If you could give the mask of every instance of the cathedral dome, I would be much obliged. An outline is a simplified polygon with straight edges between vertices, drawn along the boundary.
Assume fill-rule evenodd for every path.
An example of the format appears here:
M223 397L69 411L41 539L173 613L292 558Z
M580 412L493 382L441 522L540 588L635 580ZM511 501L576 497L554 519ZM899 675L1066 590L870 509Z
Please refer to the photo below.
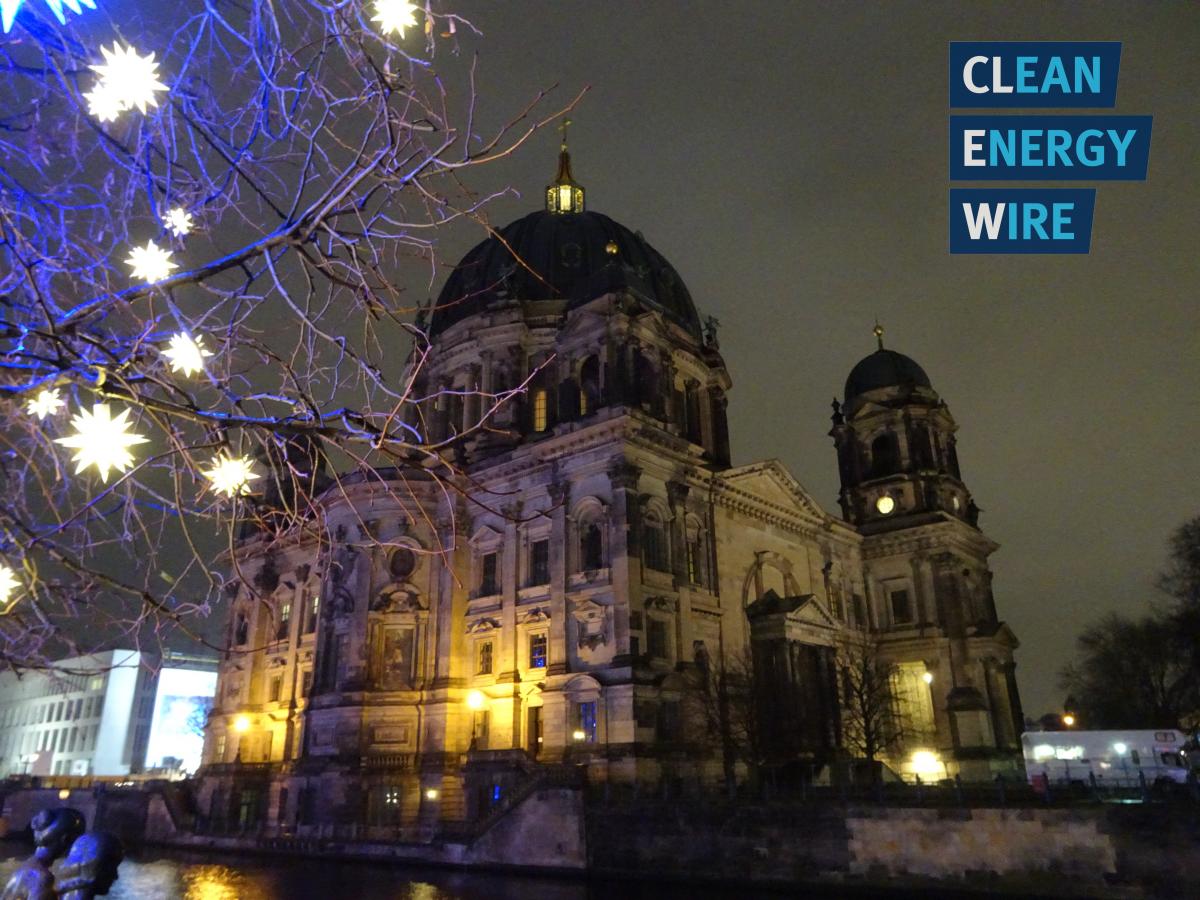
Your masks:
M519 218L473 248L454 269L441 292L430 321L430 336L439 334L452 325L505 300L566 300L568 310L606 293L627 290L664 314L699 340L701 335L700 318L688 290L674 268L640 235L601 213L587 211L561 213L544 209Z
M893 387L909 388L920 387L932 389L930 379L920 365L909 357L895 351L881 348L861 360L851 371L845 383L844 399L847 404L864 393L878 389Z

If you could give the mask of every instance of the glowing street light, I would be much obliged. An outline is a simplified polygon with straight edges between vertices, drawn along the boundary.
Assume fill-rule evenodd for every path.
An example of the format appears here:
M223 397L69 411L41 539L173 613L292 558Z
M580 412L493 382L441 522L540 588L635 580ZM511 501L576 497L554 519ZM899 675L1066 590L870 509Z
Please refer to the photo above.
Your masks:
M1073 713L1063 713L1062 720L1063 725L1069 728L1073 727L1076 723L1076 718Z
M432 801L436 801L439 796L439 790L436 788L428 788L424 793L425 799Z
M931 685L934 679L934 676L932 672L927 669L922 675L922 679L926 685Z
M234 731L240 734L249 730L251 722L248 716L244 714L241 714L235 717L233 724Z
M587 736L584 730L580 729L575 729L572 734L572 739L577 742L581 742L585 740Z
M466 700L467 706L472 710L477 711L483 709L486 702L485 694L478 690L473 690L468 693Z

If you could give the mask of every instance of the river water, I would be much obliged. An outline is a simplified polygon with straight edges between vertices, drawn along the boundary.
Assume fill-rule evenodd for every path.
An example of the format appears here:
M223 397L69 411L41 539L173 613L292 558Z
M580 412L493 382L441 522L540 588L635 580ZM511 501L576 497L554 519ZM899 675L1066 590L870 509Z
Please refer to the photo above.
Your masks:
M735 888L668 885L645 882L587 882L582 880L390 866L372 864L253 856L205 856L172 852L164 853L144 852L122 862L119 879L108 896L112 900L334 900L357 900L363 898L386 900L642 900L744 900L793 898L878 897L899 898L912 895L876 891L782 892L745 886ZM32 848L21 843L0 843L0 887Z
M777 892L676 886L641 883L590 883L581 880L389 866L371 864L247 856L213 857L171 852L166 854L144 853L122 862L119 879L108 896L112 900L319 900L356 900L362 898L389 900L619 900L713 900L730 897L746 900L756 897L781 897ZM28 852L24 845L0 846L0 886ZM830 895L804 894L813 897Z

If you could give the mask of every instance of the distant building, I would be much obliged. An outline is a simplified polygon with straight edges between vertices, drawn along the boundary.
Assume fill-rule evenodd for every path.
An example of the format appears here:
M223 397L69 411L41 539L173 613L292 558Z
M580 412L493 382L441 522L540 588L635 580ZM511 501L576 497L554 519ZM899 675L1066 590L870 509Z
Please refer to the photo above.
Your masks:
M215 689L216 659L169 653L164 657L130 650L116 650L57 661L49 671L0 672L0 776L19 774L42 775L124 775L141 772L148 761L153 767L182 769L197 767L202 741L203 717L194 715L190 723L183 708L207 710Z
M640 234L585 208L564 148L558 179L547 191L547 206L499 230L469 253L450 277L428 321L429 351L413 390L422 401L409 423L431 442L445 442L463 477L447 491L420 468L345 474L313 504L320 521L284 538L248 533L236 549L228 641L206 745L199 804L217 827L381 827L460 816L473 803L472 765L569 763L586 766L591 779L650 783L678 775L720 782L723 748L683 713L698 673L720 673L746 657L781 688L767 715L788 758L812 772L849 753L845 645L868 635L895 673L886 701L902 733L886 747L889 765L908 776L988 778L1017 764L1022 717L1014 675L1015 636L996 614L988 557L997 547L978 527L978 509L960 473L954 419L921 366L880 344L851 370L830 431L841 477L840 516L825 511L777 460L732 465L726 409L730 385L712 319L703 322L681 277ZM483 395L502 395L527 384L477 433ZM776 416L797 414L781 395Z

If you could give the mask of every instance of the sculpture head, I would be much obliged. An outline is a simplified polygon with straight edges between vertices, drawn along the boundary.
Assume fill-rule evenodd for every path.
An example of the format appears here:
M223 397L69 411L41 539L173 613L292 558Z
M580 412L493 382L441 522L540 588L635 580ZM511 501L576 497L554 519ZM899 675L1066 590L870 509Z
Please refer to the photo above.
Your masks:
M39 811L30 822L36 849L34 855L35 859L47 866L63 855L76 839L84 833L85 823L83 815L77 810L70 808L56 808Z
M61 898L89 898L106 894L118 877L118 867L124 856L123 846L115 836L105 832L88 832L76 839L60 868L57 886Z

